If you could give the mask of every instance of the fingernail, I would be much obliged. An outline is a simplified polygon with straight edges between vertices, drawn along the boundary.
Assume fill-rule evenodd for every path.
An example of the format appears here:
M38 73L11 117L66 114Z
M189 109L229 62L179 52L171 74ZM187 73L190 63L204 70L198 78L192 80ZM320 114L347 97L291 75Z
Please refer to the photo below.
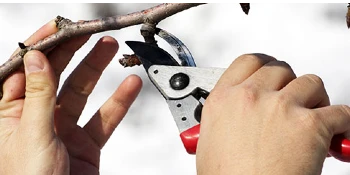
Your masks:
M36 55L38 54L31 52L27 52L29 53L25 54L24 61L26 71L29 73L41 71L44 69L44 64L40 57L38 56Z

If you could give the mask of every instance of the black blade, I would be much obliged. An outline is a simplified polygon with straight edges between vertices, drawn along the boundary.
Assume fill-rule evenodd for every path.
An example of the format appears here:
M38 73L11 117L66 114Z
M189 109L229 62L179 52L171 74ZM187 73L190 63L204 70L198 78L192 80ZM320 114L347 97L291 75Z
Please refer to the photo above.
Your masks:
M126 41L126 43L134 52L137 56L138 56L147 72L148 72L149 67L153 65L164 65L175 66L179 66L179 63L168 53L164 50L160 48L150 44L142 42L136 41Z

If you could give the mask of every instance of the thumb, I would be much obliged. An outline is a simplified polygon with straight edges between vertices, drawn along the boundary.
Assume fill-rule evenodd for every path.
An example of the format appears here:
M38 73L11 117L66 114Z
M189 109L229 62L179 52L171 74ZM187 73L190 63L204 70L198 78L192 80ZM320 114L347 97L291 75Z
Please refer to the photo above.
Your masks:
M26 80L25 97L21 120L21 126L27 128L29 127L31 131L38 131L41 133L53 132L53 122L56 97L56 82L55 78L54 73L45 55L38 51L30 51L24 55L25 76Z
M329 134L332 138L333 135L340 134L346 134L346 136L348 136L350 132L350 107L346 105L331 105L333 106L328 106L314 109L318 117L318 118L314 120L321 121L323 125L329 133Z

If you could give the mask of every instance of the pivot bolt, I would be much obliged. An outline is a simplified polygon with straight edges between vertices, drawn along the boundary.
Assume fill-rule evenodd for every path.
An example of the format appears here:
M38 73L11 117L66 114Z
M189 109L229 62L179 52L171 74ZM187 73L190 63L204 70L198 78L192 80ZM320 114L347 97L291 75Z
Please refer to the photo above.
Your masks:
M181 90L185 88L189 85L190 78L189 77L187 74L183 73L179 72L181 73L177 73L172 76L169 81L170 85L173 88L171 89L177 90Z

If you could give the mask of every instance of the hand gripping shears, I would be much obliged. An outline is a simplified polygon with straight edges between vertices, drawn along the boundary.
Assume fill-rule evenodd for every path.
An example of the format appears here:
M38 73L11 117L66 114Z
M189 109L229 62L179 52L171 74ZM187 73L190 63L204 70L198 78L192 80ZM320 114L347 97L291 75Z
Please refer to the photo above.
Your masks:
M189 50L180 40L170 33L162 29L157 28L155 33L172 46L177 56L180 63L167 52L161 48L152 44L136 41L126 41L126 43L135 53L142 63L151 81L165 99L168 105L180 133L180 136L186 150L190 154L195 154L200 131L200 123L203 104L210 92L225 70L222 68L198 68ZM330 149L329 154L342 161L350 162L350 141L346 139L343 135L337 135L333 137Z

